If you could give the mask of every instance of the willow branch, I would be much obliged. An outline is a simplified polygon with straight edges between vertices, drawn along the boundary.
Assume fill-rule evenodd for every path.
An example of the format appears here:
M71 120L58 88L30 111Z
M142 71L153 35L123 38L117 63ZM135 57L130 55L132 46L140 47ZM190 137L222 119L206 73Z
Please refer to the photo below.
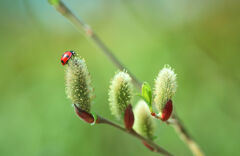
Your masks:
M100 50L115 66L121 70L126 69L131 77L135 86L140 90L141 88L141 84L142 84L136 77L136 76L131 73L116 57L113 53L104 43L98 36L90 27L90 26L83 21L76 17L72 12L62 1L58 1L58 2L53 4L53 5L56 9L58 11L70 21L80 32L84 32L85 34ZM186 129L180 121L178 117L175 116L177 115L172 115L175 117L171 119L174 122L168 122L168 123L173 125L178 133L181 137L183 141L187 144L189 148L195 156L204 156L204 154L201 150L197 144L188 133ZM107 120L102 120L106 123L113 126L111 122L107 122ZM130 133L130 134L134 135L131 133Z
M176 112L172 117L167 123L172 125L175 129L176 131L184 142L186 143L193 154L195 156L205 156L205 155L196 142L195 142L186 129L183 125L183 124L179 118L176 114Z
M135 131L133 130L129 131L122 127L102 117L98 116L98 118L97 123L99 124L103 123L101 124L106 124L116 128L122 131L123 132L127 133L131 135L140 140L145 142L153 148L153 152L154 152L167 156L173 156L173 155L161 147L156 144L150 140L147 139L140 135Z
M165 156L174 156L166 150L156 144L150 140L147 139L140 135L131 128L127 129L128 128L124 128L119 125L112 122L111 121L104 118L98 115L94 115L85 111L80 109L75 103L74 105L75 111L79 118L86 122L90 124L106 124L116 128L122 131L122 132L127 133L141 140L144 144L146 146L152 151Z
M131 75L133 82L137 87L139 90L141 87L141 82L125 67L116 57L113 53L104 43L98 36L91 28L91 27L82 20L81 19L76 17L68 7L61 1L59 1L59 3L54 5L57 11L58 11L70 21L79 31L85 33L85 35L100 49L100 53L101 51L115 66L121 70L127 70L129 75Z

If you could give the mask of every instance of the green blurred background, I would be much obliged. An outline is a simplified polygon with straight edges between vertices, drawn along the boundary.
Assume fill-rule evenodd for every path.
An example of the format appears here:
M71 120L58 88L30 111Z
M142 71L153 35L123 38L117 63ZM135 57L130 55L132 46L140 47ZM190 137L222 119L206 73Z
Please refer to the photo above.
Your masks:
M239 147L240 131L239 95L240 91L240 1L234 0L203 0L199 1L185 0L93 0L89 1L83 0L66 0L68 6L73 9L75 14L80 16L94 29L120 60L142 81L147 81L152 85L157 74L164 64L170 64L175 70L178 75L178 90L174 100L174 108L183 121L189 131L207 155L230 156L240 155ZM106 125L89 126L78 119L74 113L70 100L66 99L64 81L64 68L60 63L60 58L65 50L74 50L80 55L85 58L91 74L96 96L93 107L94 111L110 119L116 121L109 111L107 99L109 81L117 70L100 52L97 48L82 35L45 0L18 0L12 1L0 0L0 51L1 55L0 64L1 75L0 82L0 156L7 156L51 156L55 155L62 156L68 155L73 156L85 155L96 156L131 156L135 155L144 156L153 156L158 154L149 152L139 141L132 137ZM159 122L156 131L158 138L156 142L176 155L187 156L192 154L175 132L173 128Z

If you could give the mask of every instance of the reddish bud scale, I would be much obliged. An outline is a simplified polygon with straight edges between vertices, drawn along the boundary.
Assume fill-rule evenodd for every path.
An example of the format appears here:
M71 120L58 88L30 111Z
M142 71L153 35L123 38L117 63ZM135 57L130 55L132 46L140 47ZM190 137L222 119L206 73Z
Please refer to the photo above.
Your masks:
M132 110L132 106L130 105L129 104L125 111L124 117L124 121L125 127L127 130L132 130L132 129L134 122L134 114Z
M156 115L156 113L152 112L151 114L154 118Z
M74 104L76 114L83 120L88 123L93 123L94 121L94 116L93 118L92 114L88 113L89 112L84 111L79 108Z
M145 145L144 146L148 148L149 150L154 151L154 148L147 143L148 142L143 141L141 142Z
M163 121L167 121L170 117L172 113L173 108L172 101L173 100L169 100L165 106L162 112L161 119Z

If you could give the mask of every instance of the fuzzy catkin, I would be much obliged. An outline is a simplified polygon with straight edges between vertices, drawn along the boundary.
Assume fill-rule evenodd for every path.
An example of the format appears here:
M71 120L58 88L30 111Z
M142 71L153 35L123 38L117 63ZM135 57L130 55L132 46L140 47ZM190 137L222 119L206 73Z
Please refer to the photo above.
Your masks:
M151 114L147 105L145 101L141 100L137 103L137 104L134 110L134 114L135 118L134 126L133 127L136 132L145 137L151 140L154 138L154 134L155 126L153 117L149 114Z
M155 105L158 111L161 112L162 112L167 102L172 99L172 98L176 92L177 85L176 80L176 75L172 69L169 65L165 65L165 66L159 73L155 82L154 99Z
M131 105L132 95L132 90L131 77L125 72L120 72L116 74L111 82L109 93L109 99L110 109L113 115L118 119L120 119L123 115L125 110L130 103Z
M91 81L89 73L86 65L85 60L77 57L76 57L69 59L66 71L66 93L68 98L72 100L72 103L77 105L80 109L86 111L86 112L90 112L93 94L93 90L91 86Z

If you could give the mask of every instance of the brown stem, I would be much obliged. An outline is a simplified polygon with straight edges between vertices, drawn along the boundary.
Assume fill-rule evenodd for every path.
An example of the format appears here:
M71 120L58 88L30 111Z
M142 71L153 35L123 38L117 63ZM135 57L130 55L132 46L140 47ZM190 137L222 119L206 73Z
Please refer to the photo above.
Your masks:
M144 144L146 146L149 148L151 148L151 151L161 154L165 155L166 156L173 156L169 152L157 145L153 142L152 141L147 139L143 137L137 133L131 128L127 129L126 127L126 129L104 118L98 115L97 116L95 123L94 122L94 116L90 113L80 109L76 104L74 104L74 108L76 113L80 119L81 119L86 122L90 124L96 123L97 124L107 124L116 128L122 131L130 134L141 140ZM131 105L128 106L130 106L129 108L131 109Z
M122 127L102 117L98 116L98 118L97 123L99 124L103 123L101 124L107 124L116 128L120 130L133 136L142 141L147 143L148 144L153 148L153 152L154 152L167 156L173 156L173 155L161 147L156 144L150 140L145 138L137 133L136 131L132 130L129 131Z
M88 38L92 40L92 42L100 49L100 53L101 51L115 66L121 70L125 70L129 72L128 73L132 78L133 82L138 89L141 89L141 82L125 67L116 57L113 53L104 43L98 36L91 28L91 27L82 20L81 20L75 16L67 6L61 1L60 1L58 5L54 5L56 9L72 23L80 32L84 32Z
M195 156L205 156L205 155L196 142L195 142L186 129L183 125L181 121L176 114L176 112L168 123L167 121L167 123L172 125L175 129L176 131L184 142L186 143L193 154Z
M83 21L76 17L66 5L60 0L59 4L55 4L54 7L64 16L81 32L83 31L86 35L87 37L91 39L94 44L99 48L104 55L108 57L109 60L117 67L121 70L125 69L126 70L127 70L129 74L132 78L134 84L140 91L141 89L141 85L142 83L117 59L113 53L104 43L92 29ZM182 138L192 152L195 156L204 156L204 154L200 149L196 142L192 139L186 130L186 129L180 121L178 117L176 117L172 120L175 122L169 122L169 124L172 124L175 128L178 133ZM115 127L117 126L115 126L107 122L109 124Z

